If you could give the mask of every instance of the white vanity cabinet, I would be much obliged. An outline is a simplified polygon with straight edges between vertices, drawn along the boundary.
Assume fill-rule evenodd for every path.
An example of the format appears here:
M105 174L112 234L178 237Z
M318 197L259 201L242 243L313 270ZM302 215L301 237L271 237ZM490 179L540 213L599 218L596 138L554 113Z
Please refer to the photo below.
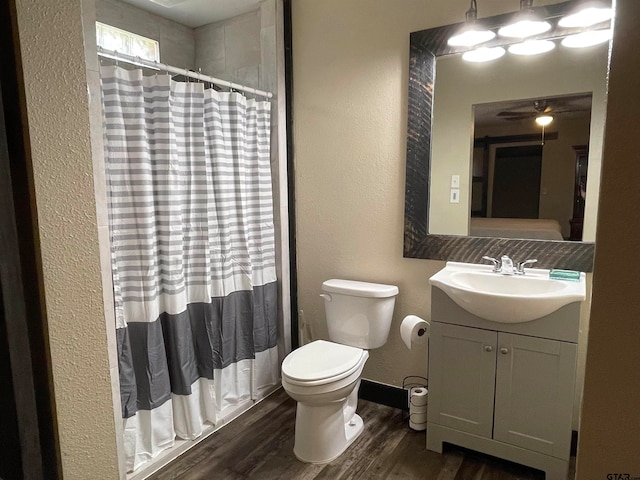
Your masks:
M579 303L571 304L541 319L517 324L491 322L471 314L458 306L435 286L432 290L432 314L429 353L429 392L427 434L427 449L442 452L442 442L455 444L546 471L546 479L566 479L570 452L579 316Z
M487 438L492 438L495 383L497 336L495 332L473 328L431 322L429 353L429 375L428 422L452 428Z
M563 459L568 459L570 455L571 433L577 352L577 344L505 333L498 333L494 424L493 439Z

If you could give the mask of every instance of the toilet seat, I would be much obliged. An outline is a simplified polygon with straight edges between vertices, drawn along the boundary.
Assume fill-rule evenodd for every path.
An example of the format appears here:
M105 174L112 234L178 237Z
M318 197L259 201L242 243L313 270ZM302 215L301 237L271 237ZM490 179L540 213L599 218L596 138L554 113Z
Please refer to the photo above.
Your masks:
M368 357L368 353L363 349L321 340L317 340L292 351L284 360L282 366L282 374L290 384L298 385L317 386L341 380L359 370Z

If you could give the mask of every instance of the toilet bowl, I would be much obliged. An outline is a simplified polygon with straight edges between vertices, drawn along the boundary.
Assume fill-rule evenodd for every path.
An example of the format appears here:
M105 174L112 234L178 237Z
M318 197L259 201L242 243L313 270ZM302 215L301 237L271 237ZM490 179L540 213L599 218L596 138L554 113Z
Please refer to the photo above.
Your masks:
M396 286L346 280L333 279L323 283L321 295L324 299L330 341L316 340L293 351L284 360L282 366L282 384L284 389L297 403L295 431L294 453L299 460L309 463L327 463L340 456L363 431L365 425L356 412L361 375L366 361L369 356L367 349L380 347L387 341L395 300L398 290Z
M327 463L338 457L363 432L363 421L356 413L358 388L362 371L369 355L367 351L359 348L342 345L322 340L317 340L296 350L285 359L282 366L282 382L284 390L297 402L294 453L299 460L309 463Z

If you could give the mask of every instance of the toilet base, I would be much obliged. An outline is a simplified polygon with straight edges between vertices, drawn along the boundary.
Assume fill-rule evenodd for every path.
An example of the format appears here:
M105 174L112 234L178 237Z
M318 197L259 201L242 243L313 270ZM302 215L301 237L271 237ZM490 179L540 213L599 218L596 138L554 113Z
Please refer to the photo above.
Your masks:
M342 437L338 437L334 442L327 444L322 444L323 438L313 437L301 437L303 435L299 429L299 424L296 420L296 435L294 449L294 454L301 462L316 464L323 464L328 463L339 457L360 435L364 429L364 424L362 418L354 413L350 420L343 424L342 428L344 432Z
M294 454L302 463L323 464L330 462L342 454L362 432L364 427L362 418L356 414L361 373L368 355L367 351L361 351L360 362L352 368L328 382L320 385L301 384L289 380L284 371L282 383L285 390L297 403L295 430Z

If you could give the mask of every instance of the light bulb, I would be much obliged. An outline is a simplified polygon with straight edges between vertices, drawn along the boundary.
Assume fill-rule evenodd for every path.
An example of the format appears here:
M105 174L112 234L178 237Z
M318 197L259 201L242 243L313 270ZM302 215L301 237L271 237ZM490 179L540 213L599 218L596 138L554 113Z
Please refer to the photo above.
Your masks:
M612 37L612 29L607 29L605 30L600 30L584 32L565 37L561 42L563 46L571 48L582 48L597 45L609 41Z
M537 21L525 19L503 27L499 29L498 34L503 37L524 38L543 33L549 30L551 26L547 21Z
M508 50L513 54L527 56L531 55L535 55L547 52L555 48L555 43L551 41L547 40L528 40L521 43L515 44L510 46Z
M581 27L588 27L611 19L613 15L613 9L608 7L590 6L568 16L561 18L557 25L570 28Z
M448 39L448 45L453 46L457 46L468 47L477 45L493 39L496 35L494 32L484 29L480 29L475 26L468 26L470 27L464 28L457 34Z
M554 117L550 115L539 115L539 116L535 118L535 122L539 125L544 127L549 125L553 121Z
M477 24L477 5L476 0L471 0L469 9L465 14L466 19L464 24L455 35L449 38L447 42L449 46L460 46L467 47L474 46L492 39L497 35L494 32L482 27Z
M486 47L482 47L471 51L465 52L462 57L465 61L477 63L486 62L502 57L505 53L505 49L501 47L496 47L490 48Z

